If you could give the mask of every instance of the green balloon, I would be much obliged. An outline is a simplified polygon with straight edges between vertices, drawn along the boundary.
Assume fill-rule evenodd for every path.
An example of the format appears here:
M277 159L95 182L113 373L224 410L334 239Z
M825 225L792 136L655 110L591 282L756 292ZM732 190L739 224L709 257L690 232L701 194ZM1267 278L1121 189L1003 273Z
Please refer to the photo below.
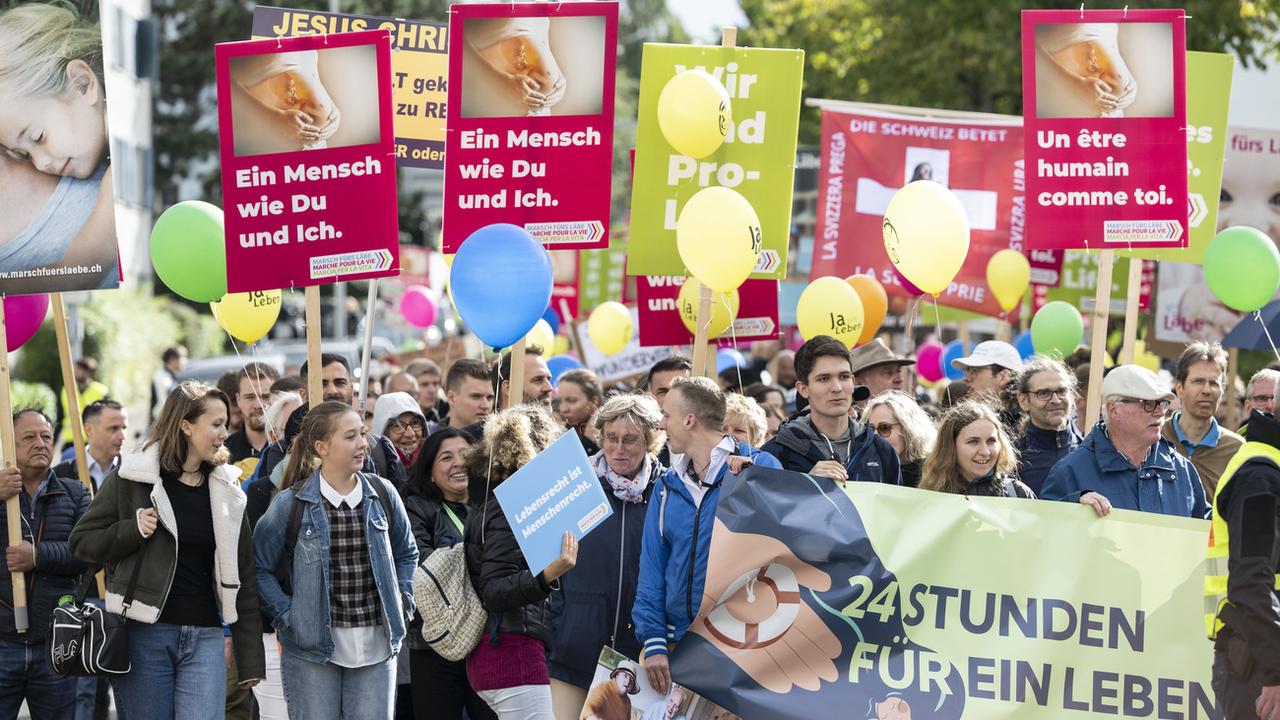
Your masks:
M1244 226L1233 226L1220 231L1210 242L1206 251L1203 264L1205 279L1212 292L1226 305L1240 312L1252 312L1260 309L1272 300L1280 286L1280 253L1272 239L1258 229Z
M1080 313L1076 307L1064 301L1053 301L1043 306L1032 319L1031 328L1032 344L1036 353L1059 359L1065 358L1077 349L1083 337L1083 321Z
M162 213L153 226L150 243L150 254L153 265L161 280L174 292L191 301L205 303L221 299L227 292L227 277L223 211L214 205L200 201L184 201L170 207Z

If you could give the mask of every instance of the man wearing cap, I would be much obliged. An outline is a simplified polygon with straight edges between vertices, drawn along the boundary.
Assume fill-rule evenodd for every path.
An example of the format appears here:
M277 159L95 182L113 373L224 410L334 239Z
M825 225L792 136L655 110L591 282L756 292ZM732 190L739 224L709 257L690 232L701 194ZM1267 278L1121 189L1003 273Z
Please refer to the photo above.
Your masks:
M908 365L915 365L915 360L897 355L878 337L870 342L855 349L850 353L854 383L868 387L871 397L875 397L890 391L901 391L903 387L902 368Z
M600 683L590 690L580 716L584 720L630 720L632 707L630 696L640 693L638 682L639 666L629 660L622 660L610 674L609 681Z
M864 424L849 417L852 402L870 398L868 388L855 384L850 355L843 343L829 336L817 335L803 344L795 356L798 395L808 401L808 410L782 425L774 438L764 445L763 450L778 459L784 469L825 477L842 484L847 480L901 484L900 463L894 448Z
M1220 427L1215 417L1224 393L1224 384L1228 363L1228 354L1218 343L1192 342L1185 348L1177 363L1174 389L1182 407L1163 426L1162 437L1170 442L1180 454L1190 459L1204 486L1207 498L1212 498L1217 483L1231 459L1243 443L1243 438L1226 428Z
M1167 384L1153 372L1135 365L1121 365L1108 372L1102 383L1103 419L1096 424L1080 446L1054 465L1045 482L1040 498L1089 505L1101 518L1114 508L1206 519L1210 509L1196 470L1187 459L1178 454L1172 443L1160 437L1161 424L1174 396Z
M1205 619L1207 633L1215 648L1212 677L1214 692L1225 718L1280 718L1280 596L1274 559L1280 551L1280 534L1275 523L1280 502L1280 421L1255 409L1248 419L1249 439L1230 461L1217 484L1205 568Z
M1017 376L1023 366L1020 354L1014 346L1002 341L992 340L979 343L968 357L952 360L953 369L964 371L963 380L968 387L970 397L983 398L994 404L1009 435L1017 435L1022 417L1022 411L1018 404L1016 394L1013 389Z

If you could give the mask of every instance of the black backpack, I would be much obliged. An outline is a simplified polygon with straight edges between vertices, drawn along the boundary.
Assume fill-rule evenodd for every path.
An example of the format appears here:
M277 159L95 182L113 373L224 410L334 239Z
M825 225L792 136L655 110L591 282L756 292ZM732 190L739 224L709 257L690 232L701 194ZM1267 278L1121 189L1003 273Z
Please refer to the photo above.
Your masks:
M291 499L291 508L285 536L285 541L282 554L273 573L285 594L292 595L292 581L293 557L304 507L299 503L294 495ZM392 516L392 510L390 498L380 490L377 483L370 483L388 519Z

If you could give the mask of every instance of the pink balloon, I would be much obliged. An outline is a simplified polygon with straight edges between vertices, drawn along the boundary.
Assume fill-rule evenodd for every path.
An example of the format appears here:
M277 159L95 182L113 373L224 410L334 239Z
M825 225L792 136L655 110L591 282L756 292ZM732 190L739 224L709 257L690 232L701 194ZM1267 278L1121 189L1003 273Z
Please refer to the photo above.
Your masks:
M941 363L945 347L941 342L931 341L922 344L917 348L916 359L916 369L920 377L929 382L936 382L944 376Z
M437 314L436 304L428 289L420 284L407 287L400 301L400 310L405 320L412 325L421 328L429 327L434 324Z
M7 345L8 352L13 352L30 340L37 332L47 313L50 300L48 294L6 296L3 299Z
M893 269L901 286L914 296L918 297L925 294L925 293L908 280L898 269L896 264Z

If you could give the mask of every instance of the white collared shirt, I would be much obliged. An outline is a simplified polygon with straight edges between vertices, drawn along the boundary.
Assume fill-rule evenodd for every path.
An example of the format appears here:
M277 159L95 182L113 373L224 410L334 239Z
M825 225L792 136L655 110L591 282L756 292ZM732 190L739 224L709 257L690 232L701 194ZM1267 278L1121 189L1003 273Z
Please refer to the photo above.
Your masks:
M385 622L374 626L348 628L344 627L335 627L330 630L334 645L334 653L330 660L333 664L349 668L365 667L385 660L390 655L388 635ZM350 492L344 495L340 493L321 477L320 490L323 497L335 508L340 508L344 504L353 509L358 507L363 499L363 483L358 481Z
M87 465L90 478L96 493L102 481L119 462L119 456L113 459L112 463L106 467L101 466L95 458L90 454L86 452Z
M356 482L352 490L345 495L341 494L322 478L320 485L321 494L333 507L339 508L345 503L349 508L357 508L363 498L363 488L362 483Z
M673 454L671 458L671 465L692 497L696 506L700 506L702 499L709 488L702 485L702 481L714 485L715 481L728 459L736 450L737 446L735 439L727 435L711 450L710 461L705 473L701 474L701 482L691 480L688 473L691 462L690 458L684 454Z

